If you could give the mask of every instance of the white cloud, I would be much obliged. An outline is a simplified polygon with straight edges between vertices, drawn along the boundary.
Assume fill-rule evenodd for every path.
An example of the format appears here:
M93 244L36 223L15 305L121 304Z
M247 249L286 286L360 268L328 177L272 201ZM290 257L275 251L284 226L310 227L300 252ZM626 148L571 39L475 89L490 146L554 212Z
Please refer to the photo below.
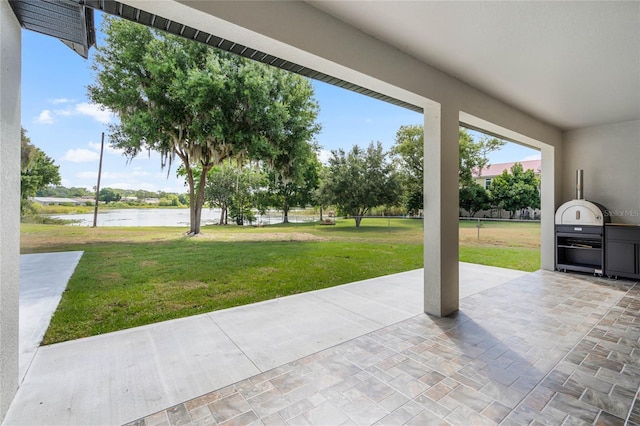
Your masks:
M99 160L99 154L93 151L82 148L68 150L60 160L75 163L94 162Z
M100 106L96 104L84 103L80 103L75 106L75 110L78 114L90 116L99 122L106 124L110 123L113 116L112 112L106 109L102 110Z
M149 172L142 170L135 170L131 172L103 172L102 177L106 179L134 179L143 176L149 176L150 174Z
M44 109L38 116L35 120L37 123L46 124L53 124L54 120L51 112L52 111Z
M64 98L55 98L57 99L52 99L50 102L54 104L57 104L70 103L74 101L72 99Z
M109 109L102 110L100 105L84 102L86 103L79 103L73 106L70 106L63 109L57 109L54 111L55 115L65 117L81 115L88 116L103 124L107 124L111 122L114 115ZM47 112L51 115L51 111ZM67 103L72 102L68 100L70 102L64 102Z
M139 177L149 176L152 174L144 170L135 170L131 172L111 172L103 171L101 179L112 179L137 181ZM84 172L78 172L75 176L82 179L93 179L97 178L97 171L86 171Z
M326 165L328 164L331 157L332 156L331 151L323 149L320 149L318 153L318 159L321 163Z
M75 178L76 177L80 179L89 179L96 180L97 178L97 170L95 171L91 171L79 172L75 174Z
M125 151L111 147L109 144L105 143L105 145L104 149L106 153L113 154L121 155ZM91 148L99 152L101 148L101 143L94 142L90 141L88 144L90 148Z
M540 160L541 158L541 154L537 153L539 154L535 154L524 157L522 160L519 161L523 161Z
M65 110L57 109L56 111L55 109L55 114L61 116L70 116L74 114L73 110L69 109Z
M138 187L138 184L134 187L131 183L127 182L111 182L107 184L102 183L101 188L105 187L121 189L129 190L134 189L144 189Z
M121 189L125 189L138 190L140 189L148 191L157 191L157 185L147 182L137 182L133 183L127 182L113 182L109 183L108 187Z

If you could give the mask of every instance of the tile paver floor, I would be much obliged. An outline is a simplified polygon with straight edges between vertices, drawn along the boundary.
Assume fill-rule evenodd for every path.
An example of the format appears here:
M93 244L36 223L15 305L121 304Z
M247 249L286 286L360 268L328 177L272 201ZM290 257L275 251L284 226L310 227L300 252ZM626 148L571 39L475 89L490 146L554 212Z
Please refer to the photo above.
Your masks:
M629 281L617 281L580 275L538 271L462 299L459 312L448 319L417 315L190 400L131 423L135 425L309 425L399 425L452 424L456 425L585 424L640 425L640 402L636 403L640 381L640 284Z

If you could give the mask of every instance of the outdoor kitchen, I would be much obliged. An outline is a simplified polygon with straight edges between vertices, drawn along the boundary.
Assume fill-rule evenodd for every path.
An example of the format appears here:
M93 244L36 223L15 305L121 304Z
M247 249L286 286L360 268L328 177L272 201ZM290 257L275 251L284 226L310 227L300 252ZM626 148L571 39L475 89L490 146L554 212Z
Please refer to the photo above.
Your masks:
M635 279L640 278L640 225L635 225L612 222L612 211L600 204L584 199L584 172L580 168L576 172L576 198L566 202L557 209L555 216L555 269L564 272L572 271L616 278L628 278Z

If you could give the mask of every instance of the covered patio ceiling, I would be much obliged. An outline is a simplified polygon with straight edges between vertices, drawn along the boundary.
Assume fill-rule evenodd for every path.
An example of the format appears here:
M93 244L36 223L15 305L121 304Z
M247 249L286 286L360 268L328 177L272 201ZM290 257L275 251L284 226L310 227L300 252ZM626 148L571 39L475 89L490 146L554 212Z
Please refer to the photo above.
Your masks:
M364 1L354 2L309 0L306 7L319 10L387 44L551 125L564 130L635 120L640 117L640 2L556 2L543 4L532 2L413 2ZM74 4L95 9L194 40L314 79L421 112L421 107L286 60L254 48L117 1L107 0L71 0L35 3L28 0L12 3L59 9L65 5ZM243 14L261 13L261 9L249 0ZM224 12L229 2L217 2L216 8ZM327 39L327 43L340 43L340 40ZM181 1L186 4L199 8L191 1ZM64 30L64 22L59 21L58 29Z
M377 39L398 49L504 102L563 130L636 120L640 117L640 2L601 1L583 2L530 2L356 1L322 1L312 0L307 3Z

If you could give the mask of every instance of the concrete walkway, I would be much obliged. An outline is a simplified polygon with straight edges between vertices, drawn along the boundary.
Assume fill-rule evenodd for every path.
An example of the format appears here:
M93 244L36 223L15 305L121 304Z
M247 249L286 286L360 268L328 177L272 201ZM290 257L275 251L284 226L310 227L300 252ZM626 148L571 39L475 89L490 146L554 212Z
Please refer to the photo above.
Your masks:
M196 397L381 328L423 313L423 269L407 272L215 312L42 347L37 352L3 424L10 425L55 424L122 424ZM525 272L460 263L460 294L462 298L522 276Z
M61 296L83 253L81 250L74 252L69 252L21 255L20 260L19 315L19 382L22 381L32 361L48 327L50 320L60 301Z

